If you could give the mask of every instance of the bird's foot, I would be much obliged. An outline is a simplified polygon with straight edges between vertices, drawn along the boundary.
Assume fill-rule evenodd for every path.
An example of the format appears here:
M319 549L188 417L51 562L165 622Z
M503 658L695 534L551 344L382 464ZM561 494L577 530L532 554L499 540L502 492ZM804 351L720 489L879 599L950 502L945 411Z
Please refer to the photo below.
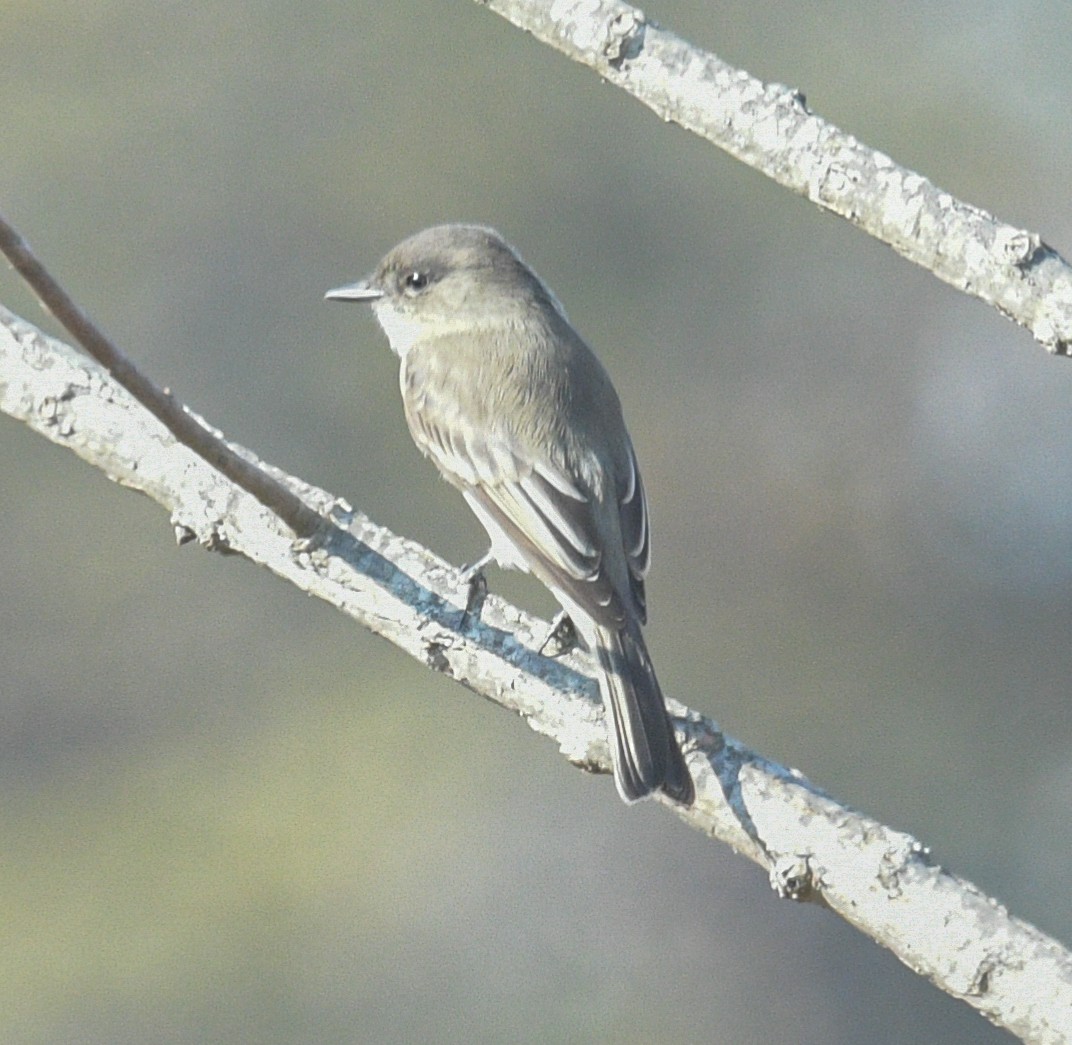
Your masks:
M470 617L474 616L479 620L483 603L487 595L487 583L483 568L493 559L490 551L471 565L462 567L459 573L460 580L467 588L467 595L463 619L466 623Z
M561 656L577 646L578 641L575 626L564 609L554 617L545 636L537 649L540 654L553 658Z

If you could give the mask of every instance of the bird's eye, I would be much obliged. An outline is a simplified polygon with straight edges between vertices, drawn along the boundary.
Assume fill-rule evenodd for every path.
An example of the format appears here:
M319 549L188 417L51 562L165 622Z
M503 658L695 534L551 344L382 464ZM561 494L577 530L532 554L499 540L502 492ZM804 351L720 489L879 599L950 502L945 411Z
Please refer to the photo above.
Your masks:
M403 291L411 296L419 293L426 288L430 281L428 273L420 270L413 270L406 274L402 280Z

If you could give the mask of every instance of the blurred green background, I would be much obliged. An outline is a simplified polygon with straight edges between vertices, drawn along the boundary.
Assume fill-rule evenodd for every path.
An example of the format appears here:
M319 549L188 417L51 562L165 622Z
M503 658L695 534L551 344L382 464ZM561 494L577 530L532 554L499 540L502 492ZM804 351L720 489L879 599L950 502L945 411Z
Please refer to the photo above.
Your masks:
M323 290L363 275L395 240L436 221L473 220L497 225L547 280L614 374L646 475L656 532L649 640L665 689L854 805L928 841L938 858L1047 931L1072 941L1066 882L1072 846L1072 424L1072 363L1050 358L1013 325L673 126L469 0L290 3L5 0L0 17L0 206L87 309L148 372L241 443L460 563L482 550L483 536L463 505L410 445L397 398L395 361L369 315L321 302ZM525 727L249 564L174 546L166 514L13 422L0 420L0 585L0 1040L7 1042L973 1042L1009 1040L826 912L775 900L758 869L650 807L624 808L609 780L577 773ZM1067 171L1072 167L1072 7L1065 1L756 4L661 0L650 16L756 75L800 87L815 110L951 191L1072 253ZM0 280L0 301L56 331L10 270ZM551 600L525 579L492 574L492 586L544 613Z

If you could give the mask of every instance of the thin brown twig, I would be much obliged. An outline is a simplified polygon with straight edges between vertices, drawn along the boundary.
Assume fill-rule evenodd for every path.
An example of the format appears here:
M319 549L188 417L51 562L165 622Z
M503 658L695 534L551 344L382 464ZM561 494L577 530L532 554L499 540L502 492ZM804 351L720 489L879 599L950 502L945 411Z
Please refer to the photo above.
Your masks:
M299 536L309 536L323 524L323 519L288 488L240 456L222 439L211 431L168 391L161 388L139 370L134 364L86 314L45 268L23 237L0 214L0 250L35 293L43 304L90 356L103 366L114 379L149 410L182 443L276 514Z

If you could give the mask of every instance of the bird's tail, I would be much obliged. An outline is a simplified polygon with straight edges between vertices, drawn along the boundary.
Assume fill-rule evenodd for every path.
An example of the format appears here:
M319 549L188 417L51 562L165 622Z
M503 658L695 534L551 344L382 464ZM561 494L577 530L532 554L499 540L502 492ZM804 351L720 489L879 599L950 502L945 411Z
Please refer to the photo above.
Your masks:
M615 782L622 799L629 804L660 790L683 805L690 805L694 798L694 786L681 752L638 624L630 621L619 630L598 626L595 651L602 669L601 690L608 721Z

